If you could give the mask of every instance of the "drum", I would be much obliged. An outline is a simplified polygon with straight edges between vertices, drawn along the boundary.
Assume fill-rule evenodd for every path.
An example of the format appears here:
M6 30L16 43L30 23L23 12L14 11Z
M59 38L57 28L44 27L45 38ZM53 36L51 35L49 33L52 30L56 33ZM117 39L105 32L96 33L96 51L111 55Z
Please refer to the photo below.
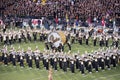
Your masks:
M57 48L58 46L59 48L60 44L65 44L66 40L66 36L65 36L64 32L60 31L54 31L56 32L52 32L49 34L47 39L49 43L50 42L54 44L52 45Z

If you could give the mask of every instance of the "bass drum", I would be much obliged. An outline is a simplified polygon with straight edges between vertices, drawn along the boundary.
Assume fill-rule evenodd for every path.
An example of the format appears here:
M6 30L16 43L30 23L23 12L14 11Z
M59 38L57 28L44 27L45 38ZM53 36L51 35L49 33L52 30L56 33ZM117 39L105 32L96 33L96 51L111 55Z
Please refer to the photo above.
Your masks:
M49 34L47 39L49 43L50 42L54 44L52 45L57 48L57 46L58 48L60 44L65 44L66 40L66 36L65 36L64 32L60 31L55 32L57 31L53 32L52 32Z

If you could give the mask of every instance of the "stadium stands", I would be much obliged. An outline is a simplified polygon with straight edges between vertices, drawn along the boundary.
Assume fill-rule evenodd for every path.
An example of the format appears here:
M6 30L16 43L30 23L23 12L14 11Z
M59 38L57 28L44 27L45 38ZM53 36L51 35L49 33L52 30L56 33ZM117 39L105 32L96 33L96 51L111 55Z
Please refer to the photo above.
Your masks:
M3 15L12 16L34 16L39 17L43 16L48 17L53 17L57 16L61 18L61 17L65 17L66 13L67 13L69 18L72 19L72 18L76 18L77 15L80 19L84 19L83 20L88 18L89 17L94 17L92 18L97 17L102 18L102 17L107 15L108 14L109 14L111 18L115 17L115 13L120 12L120 11L119 7L120 8L119 4L120 6L120 1L118 0L46 0L46 4L45 5L41 5L41 0L33 0L35 1L29 0L0 0L2 1L2 5L0 7L2 10Z

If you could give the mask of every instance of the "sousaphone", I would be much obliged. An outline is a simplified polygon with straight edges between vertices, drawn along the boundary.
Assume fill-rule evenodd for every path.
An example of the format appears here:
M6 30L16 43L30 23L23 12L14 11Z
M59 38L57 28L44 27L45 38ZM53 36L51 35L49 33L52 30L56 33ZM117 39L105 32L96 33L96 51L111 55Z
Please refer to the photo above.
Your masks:
M63 46L66 42L66 37L63 31L53 31L55 32L50 32L50 34L49 34L47 39L49 43L50 42L54 44L52 45L57 48L61 45L59 44L63 44Z

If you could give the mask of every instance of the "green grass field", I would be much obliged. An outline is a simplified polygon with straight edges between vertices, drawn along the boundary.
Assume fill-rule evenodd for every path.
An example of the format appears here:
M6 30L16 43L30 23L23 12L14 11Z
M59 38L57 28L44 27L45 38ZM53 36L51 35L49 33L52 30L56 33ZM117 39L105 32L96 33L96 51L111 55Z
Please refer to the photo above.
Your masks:
M35 68L35 64L33 68L34 69L29 69L27 65L26 64L25 68L20 68L19 64L18 63L16 67L13 67L10 62L8 66L4 66L4 65L1 61L0 64L0 80L48 80L48 71L45 69L44 69L42 64L40 65L41 69L39 70ZM76 69L75 73L71 73L69 69L65 74L62 70L54 71L53 69L53 80L120 80L120 63L115 70L115 68L113 68L110 70L101 71L101 69L97 74L93 69L93 73L91 74L86 71L86 73L87 74L83 75L77 70ZM84 45L86 44L80 45L77 43L72 45L72 52L73 54L77 52L78 52L79 49L80 53L81 54L82 54L86 51L91 52L92 50L94 51L100 48L98 47L100 46L93 47L93 45L91 41L90 40L90 45L88 46ZM43 42L32 42L24 43L22 42L21 44L17 43L13 45L15 48L17 50L19 46L25 50L27 50L28 46L31 47L32 50L35 50L35 47L38 46L38 47L42 52L44 48L44 46ZM68 48L69 47L65 46L65 52L68 52ZM2 46L1 44L0 49ZM10 48L10 46L7 47Z

